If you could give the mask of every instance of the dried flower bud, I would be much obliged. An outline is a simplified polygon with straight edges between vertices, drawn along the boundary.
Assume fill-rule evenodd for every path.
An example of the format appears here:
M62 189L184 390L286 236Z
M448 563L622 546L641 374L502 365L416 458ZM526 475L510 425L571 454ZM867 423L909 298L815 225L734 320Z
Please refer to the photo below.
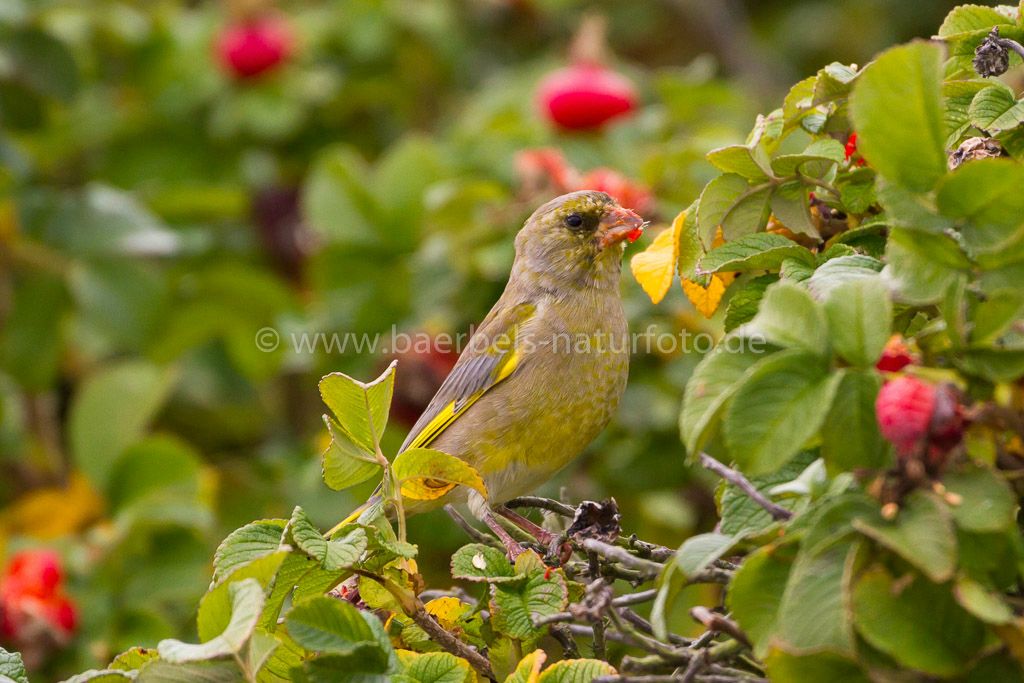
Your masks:
M1005 156L1005 152L1000 142L994 138L980 137L972 137L967 139L955 150L949 154L948 161L949 170L954 170L964 163L979 159Z
M975 56L973 60L973 67L978 74L984 77L1003 75L1009 68L1009 54L1007 49L1000 40L998 34L998 26L978 45L975 51Z

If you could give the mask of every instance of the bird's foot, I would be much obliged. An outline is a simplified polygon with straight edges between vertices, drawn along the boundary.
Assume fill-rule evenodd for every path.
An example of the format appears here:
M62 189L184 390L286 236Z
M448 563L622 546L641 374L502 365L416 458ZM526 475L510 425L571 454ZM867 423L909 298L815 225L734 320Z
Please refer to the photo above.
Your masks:
M549 548L553 543L559 540L559 535L551 532L538 525L527 518L504 506L499 506L494 511L503 516L516 526L534 538L542 545Z
M510 561L514 563L517 557L527 549L512 537L501 525L495 517L489 508L482 515L482 520L498 537L504 546Z

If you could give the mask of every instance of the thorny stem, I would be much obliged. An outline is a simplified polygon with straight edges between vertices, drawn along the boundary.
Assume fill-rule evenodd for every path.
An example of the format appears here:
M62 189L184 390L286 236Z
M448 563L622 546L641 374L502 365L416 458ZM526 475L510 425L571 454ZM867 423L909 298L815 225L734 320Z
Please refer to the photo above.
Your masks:
M771 501L766 497L747 479L739 472L721 463L706 453L700 453L700 461L703 466L739 488L749 497L768 512L776 521L788 520L794 515L791 511Z
M606 655L606 647L604 623L603 619L599 618L592 624L593 638L592 648L595 657L599 659L604 659ZM590 573L590 578L596 580L601 578L599 558L596 552L592 551L588 551L588 557Z

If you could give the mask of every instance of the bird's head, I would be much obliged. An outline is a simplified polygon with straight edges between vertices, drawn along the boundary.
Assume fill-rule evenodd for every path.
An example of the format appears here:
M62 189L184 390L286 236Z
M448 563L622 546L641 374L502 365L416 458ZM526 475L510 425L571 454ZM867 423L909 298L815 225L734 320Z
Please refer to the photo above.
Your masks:
M597 191L579 191L560 196L546 203L534 212L516 238L516 268L526 276L533 275L560 285L580 287L602 286L617 287L624 241L634 242L642 233L645 224L642 218L634 212L621 206L608 194Z

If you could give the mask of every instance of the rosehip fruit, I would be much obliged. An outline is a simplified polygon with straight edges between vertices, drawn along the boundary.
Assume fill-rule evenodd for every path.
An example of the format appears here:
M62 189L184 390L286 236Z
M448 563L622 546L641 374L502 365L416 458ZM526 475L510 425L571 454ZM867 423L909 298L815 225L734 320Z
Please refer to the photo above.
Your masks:
M272 69L284 61L291 55L294 43L290 26L282 19L275 17L264 17L255 20L226 27L217 40L216 51L221 64L236 78L243 79L255 77Z
M912 455L927 437L936 402L936 391L934 386L912 377L899 377L885 384L879 392L875 403L876 416L881 433L888 440L893 443L900 455Z
M637 95L633 84L625 77L612 70L597 64L577 63L550 73L542 81L538 90L537 99L541 110L554 125L569 130L596 130L617 117L621 117L635 110L637 105Z
M876 365L876 369L883 372L898 372L908 365L915 363L918 360L904 340L900 335L893 335L886 344L882 354Z
M14 592L44 598L54 595L63 579L60 559L57 553L50 550L25 550L14 554L7 567L0 590L4 593Z

